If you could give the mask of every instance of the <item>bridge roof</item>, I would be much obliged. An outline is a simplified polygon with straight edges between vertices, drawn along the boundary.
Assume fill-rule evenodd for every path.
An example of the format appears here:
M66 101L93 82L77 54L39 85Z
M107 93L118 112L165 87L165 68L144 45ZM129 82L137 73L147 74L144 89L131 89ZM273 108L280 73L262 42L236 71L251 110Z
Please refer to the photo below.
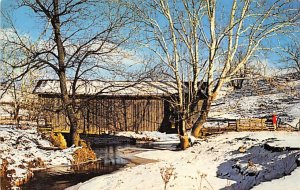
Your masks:
M141 82L123 81L101 81L95 80L85 81L77 81L76 88L76 95L85 95L108 96L169 96L177 92L176 88L176 84L173 82L161 82L145 81ZM51 95L56 94L60 94L60 84L58 80L40 80L37 84L33 92L37 94ZM73 81L67 81L67 87L69 90L69 94L72 94L72 87Z

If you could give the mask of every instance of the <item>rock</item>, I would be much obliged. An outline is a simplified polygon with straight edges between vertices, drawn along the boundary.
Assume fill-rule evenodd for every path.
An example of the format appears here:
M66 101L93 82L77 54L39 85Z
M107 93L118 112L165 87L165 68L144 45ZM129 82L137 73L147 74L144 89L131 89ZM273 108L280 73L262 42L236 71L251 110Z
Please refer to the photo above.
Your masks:
M245 146L242 146L238 148L238 151L241 153L245 153L247 150Z
M296 163L299 168L300 164L300 156L297 160L296 158Z
M258 172L258 170L256 166L253 162L254 161L249 160L248 163L248 165L246 169L243 174L246 175L251 176L255 176Z

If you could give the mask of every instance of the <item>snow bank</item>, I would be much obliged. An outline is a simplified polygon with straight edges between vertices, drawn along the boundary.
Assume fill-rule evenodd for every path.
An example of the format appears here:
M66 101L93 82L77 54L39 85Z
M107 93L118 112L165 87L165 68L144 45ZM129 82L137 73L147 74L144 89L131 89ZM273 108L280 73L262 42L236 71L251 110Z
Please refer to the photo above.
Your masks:
M5 126L1 125L0 128L0 140L2 141L0 145L0 160L8 160L7 177L11 178L13 182L22 180L28 177L28 175L32 175L32 169L35 168L35 169L39 168L50 167L54 165L70 165L73 159L72 154L77 148L74 147L62 150L43 150L39 148L40 146L45 147L50 147L52 146L50 142L46 140L42 139L41 135L37 133L36 128L33 128L25 130L18 129L13 126Z
M168 134L155 131L142 131L137 133L133 132L132 132L126 131L128 132L119 132L115 135L118 136L123 136L137 139L138 140L145 140L150 141L161 142L174 141L179 142L179 138L177 134Z

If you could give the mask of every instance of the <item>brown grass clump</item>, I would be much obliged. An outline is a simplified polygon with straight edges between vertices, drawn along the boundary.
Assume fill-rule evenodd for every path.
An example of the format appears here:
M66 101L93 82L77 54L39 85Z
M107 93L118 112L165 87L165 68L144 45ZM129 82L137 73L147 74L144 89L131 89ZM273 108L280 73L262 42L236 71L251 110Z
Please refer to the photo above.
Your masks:
M51 133L50 137L50 141L53 145L62 149L68 148L67 147L67 143L64 137L61 133Z
M83 146L82 147L76 150L73 154L73 160L74 158L73 164L78 164L89 161L94 160L96 159L96 155L95 153L91 148L84 140L80 140L79 142L79 146Z

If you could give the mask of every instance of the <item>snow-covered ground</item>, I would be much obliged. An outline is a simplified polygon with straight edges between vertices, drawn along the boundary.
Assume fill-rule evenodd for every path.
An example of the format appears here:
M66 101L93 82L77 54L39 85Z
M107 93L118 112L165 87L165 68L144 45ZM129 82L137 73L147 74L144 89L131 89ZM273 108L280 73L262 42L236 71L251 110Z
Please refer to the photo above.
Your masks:
M156 160L159 162L150 163L133 167L128 167L115 173L94 178L84 183L68 188L68 190L91 190L130 189L145 189L149 190L164 189L164 183L161 174L169 168L168 172L173 171L166 189L178 190L213 189L234 189L238 190L242 189L247 190L254 186L257 189L269 189L271 186L273 190L282 189L299 190L300 168L297 168L296 161L300 156L300 132L231 132L220 135L212 136L205 140L184 151L158 150L149 149L149 150L135 155L143 158ZM279 151L272 151L265 147L281 147ZM279 184L278 186L272 184ZM268 182L272 180L272 183Z
M300 119L300 80L297 78L287 80L283 77L284 78L275 79L271 82L267 82L267 80L262 79L260 80L246 81L242 89L240 89L233 91L233 89L229 87L224 87L221 92L219 97L216 101L209 114L209 118L227 119L250 118L270 118L271 115L274 114L278 115L282 122L289 124L294 127L299 123Z
M170 134L166 135L166 133L162 133L153 131L153 132L146 131L142 131L138 133L132 132L119 132L115 135L118 136L123 136L133 138L141 141L145 140L148 141L155 141L156 143L163 142L169 142L167 143L173 142L177 142L179 141L178 136L178 134Z
M31 170L36 169L40 167L50 167L56 165L70 165L73 160L72 154L77 148L72 147L67 149L61 150L43 150L38 147L50 147L52 146L50 142L46 140L44 140L40 134L38 134L35 127L26 130L18 129L14 126L10 126L0 125L0 161L7 160L8 164L7 169L9 177L14 181L21 180L32 174Z

